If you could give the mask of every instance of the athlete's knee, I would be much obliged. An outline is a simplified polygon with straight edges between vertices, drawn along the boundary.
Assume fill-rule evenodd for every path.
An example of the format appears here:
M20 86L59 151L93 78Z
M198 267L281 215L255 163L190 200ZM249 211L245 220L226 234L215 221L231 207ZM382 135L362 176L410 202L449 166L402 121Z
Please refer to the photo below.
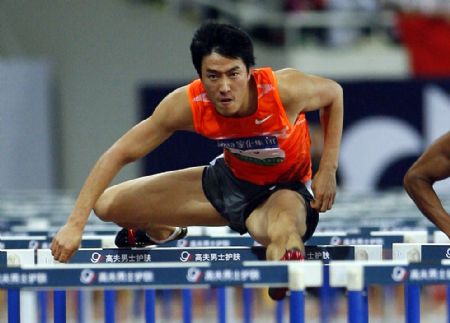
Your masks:
M282 211L274 215L269 224L267 230L267 235L269 239L269 243L284 249L288 250L293 248L303 250L304 249L303 242L301 238L306 233L306 222L303 215L300 215L295 212L287 211Z
M108 222L114 221L115 217L114 210L115 209L114 204L114 195L111 189L107 189L98 199L94 206L94 212L97 217L103 221Z
M267 234L271 240L275 239L279 239L282 237L286 237L292 233L303 233L300 231L306 230L305 220L303 220L304 216L292 210L282 210L280 211L273 212L269 216L268 226L268 230Z

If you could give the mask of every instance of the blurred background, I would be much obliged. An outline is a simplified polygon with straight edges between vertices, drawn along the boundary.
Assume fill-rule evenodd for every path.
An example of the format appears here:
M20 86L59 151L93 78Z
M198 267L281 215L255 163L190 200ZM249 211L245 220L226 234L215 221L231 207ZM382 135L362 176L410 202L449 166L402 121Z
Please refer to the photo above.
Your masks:
M102 152L133 125L150 114L157 103L168 91L197 77L190 60L189 45L193 33L202 21L212 18L236 24L248 31L255 41L256 66L289 67L335 79L343 85L345 93L345 123L339 177L342 190L357 191L382 190L400 186L404 172L431 141L450 129L450 2L439 0L416 1L346 0L228 0L217 1L197 0L126 0L65 1L45 0L1 0L0 5L0 190L41 189L78 191L90 169ZM114 181L120 181L148 173L208 162L218 152L213 145L194 136L177 136L148 158L125 168ZM318 131L317 118L313 114L310 118L315 153L320 153L321 142L315 140ZM448 184L442 183L440 189L448 191Z

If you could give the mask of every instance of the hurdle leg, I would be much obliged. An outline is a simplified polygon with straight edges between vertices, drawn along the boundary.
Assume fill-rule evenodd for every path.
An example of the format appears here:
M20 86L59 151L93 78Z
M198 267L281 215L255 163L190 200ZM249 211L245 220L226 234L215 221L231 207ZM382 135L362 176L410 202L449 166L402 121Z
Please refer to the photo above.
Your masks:
M284 307L285 303L284 300L279 300L281 301L276 302L275 315L275 322L278 323L283 323L284 315Z
M171 307L173 295L173 291L168 289L164 289L161 291L162 297L162 315L164 319L170 320L172 316Z
M226 292L225 287L219 287L216 289L217 295L217 304L218 310L217 315L218 313L217 321L220 323L226 323L226 296Z
M447 310L447 323L450 323L450 285L449 283L446 287L446 294Z
M250 323L252 319L253 307L253 290L250 288L243 288L243 318L244 323Z
M8 289L7 293L8 311L8 323L20 323L20 290L18 289Z
M86 292L82 290L78 290L76 291L77 303L77 315L78 323L84 323L86 322L86 318L85 305L86 305L85 298L85 294Z
M145 322L148 323L154 323L156 322L156 318L155 307L156 309L155 302L155 298L156 300L155 294L156 294L154 289L146 289L144 293L145 293Z
M299 263L294 263L289 265L288 270L289 281L290 297L289 310L290 308L290 323L305 323L305 281L304 276L305 274Z
M348 318L348 323L359 323L368 322L368 312L364 295L367 288L363 282L363 275L362 271L358 270L350 270L347 274L347 296Z
M53 297L54 301L54 322L57 323L65 323L66 321L66 292L63 290L55 290L54 293Z
M304 323L305 321L305 298L304 291L302 290L292 290L290 296L290 322L293 323Z
M347 300L348 308L348 322L351 323L359 323L368 321L364 317L365 313L367 313L364 309L364 298L363 291L361 290L348 290L348 296L347 294L348 302Z
M323 283L322 288L321 286L319 290L320 300L320 323L329 323L330 315L334 306L333 305L332 291L329 282L329 265L324 265L323 270Z
M364 321L361 323L367 323L369 322L368 317L369 319L369 290L368 286L365 286L363 292L363 317Z
M412 284L404 284L405 306L405 318L407 323L420 323L420 286Z
M191 323L192 321L192 290L188 289L184 289L182 290L183 308L183 322L186 323Z
M21 292L21 313L20 317L23 322L32 323L37 323L37 319L35 311L30 311L30 309L32 309L36 308L37 304L36 303L36 295L34 292L25 290Z
M132 311L133 319L137 319L141 316L142 312L141 307L142 290L138 289L140 290L132 290Z
M47 318L48 296L48 292L46 291L38 291L37 294L38 299L39 317L39 322L42 323L47 323Z
M116 291L114 290L105 290L104 293L104 305L105 323L115 323L115 311L116 295Z

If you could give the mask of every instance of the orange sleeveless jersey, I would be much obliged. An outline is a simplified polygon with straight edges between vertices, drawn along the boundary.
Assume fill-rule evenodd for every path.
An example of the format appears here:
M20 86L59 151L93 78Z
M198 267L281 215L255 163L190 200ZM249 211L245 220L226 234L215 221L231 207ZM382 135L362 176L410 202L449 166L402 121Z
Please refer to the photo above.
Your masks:
M280 99L275 78L271 68L260 68L253 71L253 76L256 82L258 90L258 107L256 112L249 116L237 118L224 117L217 113L213 105L209 100L201 82L198 78L188 86L188 92L195 130L200 134L206 137L217 141L219 147L224 149L225 162L237 178L261 185L284 182L300 181L304 183L311 179L311 167L310 140L307 122L304 113L299 114L293 126L288 119Z

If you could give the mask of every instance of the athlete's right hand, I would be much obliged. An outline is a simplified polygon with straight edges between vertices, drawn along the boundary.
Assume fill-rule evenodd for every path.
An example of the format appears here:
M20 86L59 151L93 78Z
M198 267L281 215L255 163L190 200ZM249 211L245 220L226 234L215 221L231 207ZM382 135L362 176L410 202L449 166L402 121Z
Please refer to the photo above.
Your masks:
M331 209L334 203L336 194L336 171L332 170L321 170L320 167L318 171L312 181L311 188L314 194L314 199L311 203L311 207L320 212L325 212Z
M80 247L83 229L76 225L70 223L66 223L57 233L53 239L50 248L54 259L60 262L67 262L74 254Z

